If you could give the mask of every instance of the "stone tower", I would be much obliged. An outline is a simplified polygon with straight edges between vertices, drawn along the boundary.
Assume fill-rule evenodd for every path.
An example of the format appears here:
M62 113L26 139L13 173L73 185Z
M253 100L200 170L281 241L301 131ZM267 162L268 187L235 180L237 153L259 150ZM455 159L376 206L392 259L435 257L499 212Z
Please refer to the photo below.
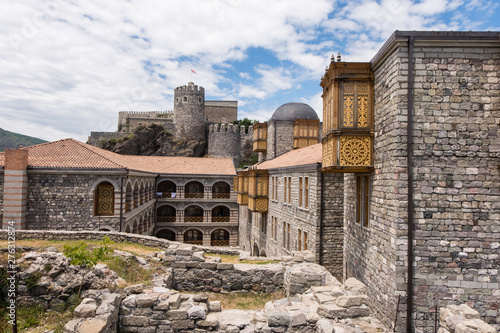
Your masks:
M205 140L205 119L204 105L205 103L204 88L196 85L192 82L189 82L187 86L186 85L175 88L174 95L174 111L173 120L175 128L175 136L178 138L183 138L199 140Z

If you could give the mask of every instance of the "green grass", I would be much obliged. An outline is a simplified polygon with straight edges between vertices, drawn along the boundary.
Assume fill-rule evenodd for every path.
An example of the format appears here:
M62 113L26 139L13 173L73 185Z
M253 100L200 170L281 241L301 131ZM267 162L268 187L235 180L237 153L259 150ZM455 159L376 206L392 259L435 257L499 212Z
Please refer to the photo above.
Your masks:
M130 284L135 284L142 283L147 285L151 285L152 276L155 270L154 267L150 269L143 269L139 263L134 259L126 259L120 256L112 256L107 259L103 262L120 277Z
M277 292L273 293L263 293L259 294L247 293L233 293L225 294L213 293L209 293L209 301L221 301L222 309L229 309L252 310L256 310L263 309L265 304L270 301L278 300L284 298L284 292Z

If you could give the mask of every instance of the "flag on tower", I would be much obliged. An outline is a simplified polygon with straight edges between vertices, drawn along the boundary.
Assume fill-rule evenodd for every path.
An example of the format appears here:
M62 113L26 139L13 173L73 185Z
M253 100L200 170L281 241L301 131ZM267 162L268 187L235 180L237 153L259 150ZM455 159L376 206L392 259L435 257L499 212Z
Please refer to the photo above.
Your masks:
M196 74L196 71L192 69L191 68L191 72L195 74Z

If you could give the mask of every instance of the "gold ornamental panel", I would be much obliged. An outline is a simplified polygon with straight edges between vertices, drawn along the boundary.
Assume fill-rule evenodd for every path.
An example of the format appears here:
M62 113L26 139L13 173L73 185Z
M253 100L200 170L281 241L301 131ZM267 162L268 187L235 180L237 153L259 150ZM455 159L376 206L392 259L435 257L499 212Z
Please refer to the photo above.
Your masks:
M256 203L256 210L260 212L264 212L267 211L268 207L268 202L267 198L257 198Z
M344 96L343 117L343 126L346 127L353 127L354 117L354 97L352 96Z
M114 189L113 185L109 184L101 184L98 186L97 205L97 215L104 216L110 216L114 214Z
M349 136L347 137L341 137L340 148L340 165L347 166L367 166L371 165L371 137Z
M368 127L368 97L366 96L358 96L358 127Z

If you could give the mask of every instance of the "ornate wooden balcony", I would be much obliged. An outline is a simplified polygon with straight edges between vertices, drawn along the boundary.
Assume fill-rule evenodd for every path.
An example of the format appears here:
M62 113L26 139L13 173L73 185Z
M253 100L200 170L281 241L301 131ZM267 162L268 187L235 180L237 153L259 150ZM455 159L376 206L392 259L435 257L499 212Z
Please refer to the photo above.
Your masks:
M184 218L184 222L203 222L203 217L201 216L185 216Z
M185 193L185 198L191 199L200 198L204 198L204 193Z
M229 240L212 240L211 242L211 246L229 246Z
M176 217L174 216L158 216L157 218L157 222L167 222L171 223L176 222Z
M211 220L213 222L228 222L230 221L230 217L228 216L213 216Z
M229 199L230 197L230 193L212 193L212 198L215 199Z

